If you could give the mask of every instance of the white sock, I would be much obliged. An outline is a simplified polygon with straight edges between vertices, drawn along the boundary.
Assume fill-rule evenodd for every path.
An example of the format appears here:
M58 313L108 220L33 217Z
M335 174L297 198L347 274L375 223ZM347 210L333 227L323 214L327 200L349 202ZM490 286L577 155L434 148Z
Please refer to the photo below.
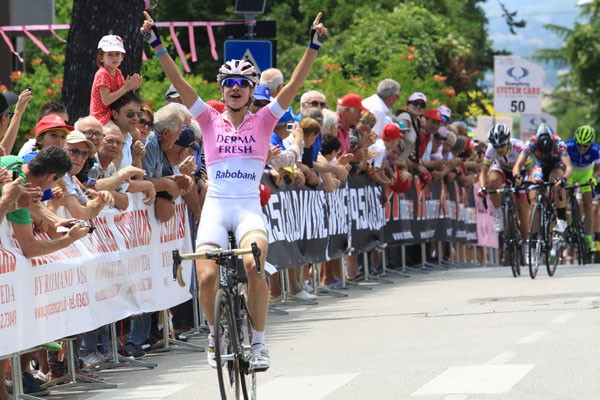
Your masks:
M210 335L212 335L214 338L215 325L209 325Z
M496 209L496 217L502 217L502 208L498 208L500 209Z
M265 342L264 337L265 339L265 331L253 331L252 338L252 345L257 344L264 344Z

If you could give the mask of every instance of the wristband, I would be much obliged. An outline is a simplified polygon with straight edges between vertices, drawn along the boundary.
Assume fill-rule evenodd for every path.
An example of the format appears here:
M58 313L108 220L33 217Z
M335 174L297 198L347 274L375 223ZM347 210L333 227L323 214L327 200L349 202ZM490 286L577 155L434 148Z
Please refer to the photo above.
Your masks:
M167 52L166 48L163 48L163 49L156 53L155 55L157 58L162 55L166 53L167 53Z

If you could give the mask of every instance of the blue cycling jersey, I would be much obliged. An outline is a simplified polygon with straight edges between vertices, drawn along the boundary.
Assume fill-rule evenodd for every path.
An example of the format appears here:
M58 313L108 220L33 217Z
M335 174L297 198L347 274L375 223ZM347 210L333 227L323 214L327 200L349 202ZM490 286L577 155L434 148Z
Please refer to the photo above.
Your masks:
M595 164L600 163L600 145L594 142L592 144L584 154L580 154L577 147L574 139L573 138L566 141L567 149L573 168L579 170L586 170L590 168Z

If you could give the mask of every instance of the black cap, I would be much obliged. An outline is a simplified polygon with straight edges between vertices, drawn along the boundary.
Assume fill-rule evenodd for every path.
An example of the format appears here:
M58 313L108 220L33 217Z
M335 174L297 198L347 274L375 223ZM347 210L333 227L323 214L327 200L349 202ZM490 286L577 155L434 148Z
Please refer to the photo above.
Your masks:
M11 92L0 92L0 114L4 113L8 108L8 107L12 106L16 104L18 100L18 96L15 93Z

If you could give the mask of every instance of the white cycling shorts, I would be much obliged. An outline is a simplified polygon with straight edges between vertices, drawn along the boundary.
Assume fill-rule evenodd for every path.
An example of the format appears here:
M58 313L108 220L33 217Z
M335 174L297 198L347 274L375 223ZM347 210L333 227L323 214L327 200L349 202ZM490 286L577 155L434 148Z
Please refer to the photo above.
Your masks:
M251 237L255 236L259 236L267 239L265 224L259 197L253 198L220 198L207 196L204 203L196 240L196 250L202 249L211 250L217 248L221 248L225 249L229 248L229 241L228 232L233 232L236 238L238 247Z

